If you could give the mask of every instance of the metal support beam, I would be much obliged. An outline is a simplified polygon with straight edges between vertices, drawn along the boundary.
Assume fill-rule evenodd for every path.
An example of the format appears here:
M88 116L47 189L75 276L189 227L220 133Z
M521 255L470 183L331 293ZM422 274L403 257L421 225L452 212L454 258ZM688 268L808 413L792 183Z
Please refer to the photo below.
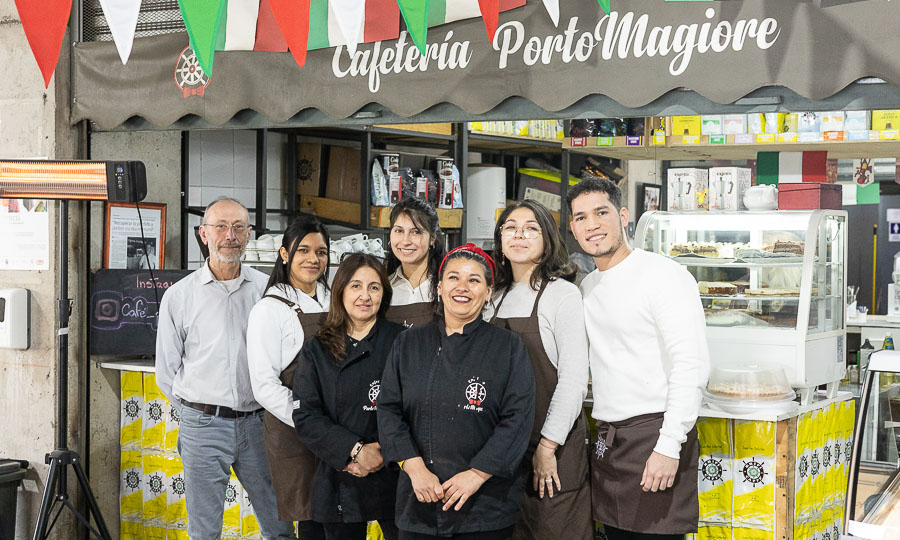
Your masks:
M360 227L363 229L368 229L370 225L370 196L369 194L370 172L373 141L372 131L367 129L360 135L360 164L361 168L360 177Z
M454 124L453 128L457 135L456 139L451 149L451 153L460 175L460 186L462 191L464 203L460 243L465 243L467 240L467 214L469 205L468 172L468 160L469 144L467 124L463 122Z
M255 228L257 235L264 234L267 230L266 218L267 210L266 206L267 184L267 140L268 130L264 128L256 131L256 185Z
M290 216L296 215L299 206L298 193L298 185L299 179L297 174L298 166L298 159L297 134L292 132L287 135L287 146L285 154L285 162L286 160L285 170L288 171L287 176L287 199L288 197L287 210Z
M568 234L568 229L569 215L566 201L569 185L570 153L567 149L563 149L561 153L561 163L560 167L561 171L560 186L560 208L559 212L560 218L560 228L564 241Z

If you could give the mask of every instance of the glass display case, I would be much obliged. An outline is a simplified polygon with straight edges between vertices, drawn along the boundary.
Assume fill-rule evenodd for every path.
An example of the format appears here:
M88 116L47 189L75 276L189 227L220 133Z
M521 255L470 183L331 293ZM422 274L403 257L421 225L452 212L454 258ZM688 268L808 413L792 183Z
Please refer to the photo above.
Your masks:
M847 230L847 212L830 210L731 212L646 212L641 218L636 229L635 247L665 256L685 267L696 278L707 322L707 333L712 362L773 361L783 366L790 382L808 400L816 386L830 383L834 392L845 371L845 317Z
M898 458L898 439L900 424L900 351L881 351L874 354L870 361L868 375L862 384L859 407L860 413L856 426L850 463L849 488L845 512L846 531L853 538L876 540L900 538L900 462Z

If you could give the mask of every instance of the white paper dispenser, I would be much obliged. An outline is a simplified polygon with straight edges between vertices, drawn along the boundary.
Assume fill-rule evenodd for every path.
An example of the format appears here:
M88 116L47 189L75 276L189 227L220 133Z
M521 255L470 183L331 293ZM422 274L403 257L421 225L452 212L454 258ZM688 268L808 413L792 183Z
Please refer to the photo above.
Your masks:
M0 290L0 348L15 349L28 349L30 345L30 291L21 288Z

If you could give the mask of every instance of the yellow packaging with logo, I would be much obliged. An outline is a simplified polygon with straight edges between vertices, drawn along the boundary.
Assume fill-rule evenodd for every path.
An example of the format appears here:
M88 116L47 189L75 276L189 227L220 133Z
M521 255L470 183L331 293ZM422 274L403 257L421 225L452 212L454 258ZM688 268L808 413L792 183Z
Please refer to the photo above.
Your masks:
M168 403L165 409L165 432L163 445L165 453L169 455L178 455L177 446L177 441L180 424L180 410L178 405Z
M814 497L810 464L812 460L813 450L818 444L818 437L815 431L815 424L813 420L814 412L800 414L798 419L797 438L795 461L795 521L801 522L813 517Z
M697 418L697 428L700 442L698 482L699 516L702 523L732 523L733 473L731 420L716 418Z
M823 508L823 501L825 496L824 481L824 473L822 463L823 456L825 415L824 408L811 412L811 428L810 441L811 449L809 465L809 472L811 484L811 511L813 515L820 515Z
M167 461L165 457L159 454L143 454L142 459L143 467L142 474L143 516L145 527L150 525L165 528L167 521L166 514L167 510L166 477L165 465Z
M702 123L701 116L673 116L671 119L671 135L678 136L700 136L702 133Z
M244 489L241 496L241 534L244 539L262 539L260 527L248 494Z
M164 451L165 423L165 411L168 401L157 385L154 373L144 373L143 378L143 397L144 401L142 419L142 448L146 451L157 453Z
M839 416L842 408L840 403L835 403L827 406L823 409L822 428L822 444L821 448L822 464L822 508L832 508L836 503L839 470L835 465L833 450L837 434L836 428L840 421Z
M809 536L810 530L809 522L804 521L802 522L795 522L793 528L793 540L809 540Z
M733 520L734 526L750 526L773 531L775 523L775 466L776 422L734 420L734 455Z
M123 450L141 450L142 428L143 386L142 373L122 371L120 375L120 445Z
M694 536L696 540L732 540L732 530L730 526L720 525L707 525L703 524L698 527L698 532Z
M241 508L242 488L232 468L230 479L226 486L222 533L223 537L230 538L240 538L241 534Z
M165 463L166 479L166 521L168 530L186 530L188 517L187 514L185 496L185 485L182 461L179 457L166 457Z
M874 110L872 113L872 130L876 131L895 130L900 129L900 110Z
M120 540L143 540L144 536L143 531L143 523L139 521L122 520L120 523L120 532L119 536Z
M733 540L774 540L774 533L769 530L752 528L750 527L735 527L733 530Z
M120 457L120 518L124 521L138 521L143 519L142 478L142 457L140 451L122 451Z
M167 540L167 531L165 527L153 526L145 524L143 530L143 540Z
M850 399L843 402L842 420L841 424L842 428L844 448L842 467L842 475L840 483L840 488L839 502L842 507L846 499L846 491L849 480L849 471L852 454L852 448L854 431L856 420L856 405L854 400Z
M190 540L188 534L186 530L176 529L167 529L167 540Z

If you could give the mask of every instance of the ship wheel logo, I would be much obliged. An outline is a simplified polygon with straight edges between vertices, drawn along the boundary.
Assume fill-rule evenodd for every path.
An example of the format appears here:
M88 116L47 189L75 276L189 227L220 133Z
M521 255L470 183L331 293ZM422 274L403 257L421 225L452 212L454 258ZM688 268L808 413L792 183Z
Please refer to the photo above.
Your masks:
M148 418L156 422L161 421L163 417L163 411L161 405L158 403L150 403L148 406Z
M838 540L840 537L840 532L839 528L837 524L834 524L832 530L832 537L834 540Z
M173 493L180 496L185 494L185 490L184 479L181 477L176 477L172 479L171 487Z
M140 414L140 407L137 402L137 401L133 399L129 399L125 404L124 411L127 417L134 419L138 418Z
M604 457L606 452L609 448L607 444L603 435L599 435L596 443L595 444L595 454L599 460Z
M809 467L808 458L805 454L800 457L798 468L801 478L807 478L809 471Z
M761 463L751 459L744 464L742 471L745 483L746 481L754 485L762 484L765 480L766 473L764 469L764 465Z
M721 459L716 459L711 457L703 460L701 464L700 470L704 480L710 482L714 485L717 481L722 481L724 470Z
M227 486L225 494L225 498L227 502L232 504L237 502L237 490L233 484L229 483Z
M845 443L844 454L845 458L843 459L848 460L851 458L852 454L852 441L848 441Z
M819 474L821 466L821 463L817 453L813 453L810 460L811 474L814 476Z
M154 473L150 476L149 481L149 488L154 494L158 494L162 493L163 489L163 481L159 474Z
M831 535L830 531L824 531L822 535L822 540L831 540Z
M136 471L127 471L125 478L125 483L126 487L130 490L137 490L140 486L140 477Z
M483 384L476 379L470 379L465 392L465 396L469 405L474 405L481 406L486 396L486 390Z
M823 457L822 461L823 467L827 468L831 466L832 458L831 448L826 445L823 449Z
M180 414L177 408L175 407L171 407L170 409L169 420L174 423L180 423L181 419Z
M205 90L211 80L203 71L195 53L188 45L181 52L175 66L174 75L176 85L182 90L184 98L195 96L203 97Z
M368 391L368 398L373 407L377 405L377 399L380 393L380 380L376 380L369 384L371 385Z
M842 454L841 443L835 443L833 453L834 451L834 458L835 464L840 464L842 460Z
M313 175L316 171L316 169L313 160L303 158L298 160L297 169L297 177L301 183L306 183L312 181Z

